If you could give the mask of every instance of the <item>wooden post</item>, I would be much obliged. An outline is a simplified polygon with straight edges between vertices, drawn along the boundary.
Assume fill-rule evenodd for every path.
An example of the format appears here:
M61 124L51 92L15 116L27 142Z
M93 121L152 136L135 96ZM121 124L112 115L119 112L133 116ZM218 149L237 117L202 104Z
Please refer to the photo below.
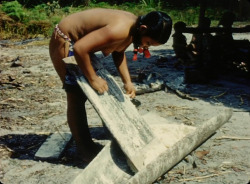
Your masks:
M206 7L207 3L207 0L200 0L200 7L199 18L198 27L200 27L202 22L202 20L205 16Z

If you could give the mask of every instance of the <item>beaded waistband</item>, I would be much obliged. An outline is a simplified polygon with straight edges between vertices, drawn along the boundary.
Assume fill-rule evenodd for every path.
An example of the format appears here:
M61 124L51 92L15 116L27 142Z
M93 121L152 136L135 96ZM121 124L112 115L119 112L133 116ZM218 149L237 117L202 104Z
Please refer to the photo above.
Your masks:
M65 41L71 42L71 39L66 35L62 32L58 26L58 23L55 27L55 30L56 34L57 34L63 38L65 39Z

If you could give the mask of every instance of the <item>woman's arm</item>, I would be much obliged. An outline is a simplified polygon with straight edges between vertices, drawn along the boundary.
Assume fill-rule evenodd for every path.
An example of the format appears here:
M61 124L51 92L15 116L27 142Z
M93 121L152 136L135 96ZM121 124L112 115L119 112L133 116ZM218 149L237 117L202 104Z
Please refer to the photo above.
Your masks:
M136 97L135 96L135 94L136 92L132 82L131 81L131 80L127 64L126 56L124 52L113 52L112 55L115 65L120 74L122 80L124 84L124 89L126 90L126 94L130 94L128 95L132 98Z
M114 42L115 38L113 35L114 35L110 29L106 26L105 26L86 35L75 43L74 46L74 53L77 63L85 76L92 87L93 88L99 92L97 93L103 93L108 90L108 86L106 81L98 76L97 75L91 63L90 56L90 54L103 49L109 47L110 43Z

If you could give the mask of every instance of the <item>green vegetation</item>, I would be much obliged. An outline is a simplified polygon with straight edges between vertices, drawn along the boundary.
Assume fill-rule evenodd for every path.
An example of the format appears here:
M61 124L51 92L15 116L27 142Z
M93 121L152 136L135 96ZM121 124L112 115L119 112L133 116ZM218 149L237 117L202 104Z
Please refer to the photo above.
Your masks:
M61 19L69 14L80 11L86 9L99 7L106 8L119 9L132 12L137 15L144 14L154 10L158 10L167 12L173 19L174 23L178 21L184 21L188 25L196 25L198 21L199 11L199 7L197 4L196 6L187 4L180 6L173 6L173 4L169 4L162 0L156 0L126 1L122 1L122 3L114 3L117 1L105 1L105 2L94 0L74 0L70 2L73 4L66 4L70 1L63 0L48 2L45 0L39 0L35 1L29 0L18 0L13 1L5 1L0 4L0 39L21 38L19 39L32 38L39 36L43 36L48 37L52 32L55 24L59 22ZM213 8L215 9L208 9L209 15L213 22L217 22L223 11ZM82 4L81 6L78 4Z

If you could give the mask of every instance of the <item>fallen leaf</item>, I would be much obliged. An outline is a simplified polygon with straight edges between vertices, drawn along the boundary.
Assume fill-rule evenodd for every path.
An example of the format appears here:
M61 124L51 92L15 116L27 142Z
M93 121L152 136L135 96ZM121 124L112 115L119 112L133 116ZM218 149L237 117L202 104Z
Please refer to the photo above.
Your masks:
M207 155L207 153L208 155L210 151L204 150L202 151L196 151L195 154L197 158L202 159L203 159L203 157Z

